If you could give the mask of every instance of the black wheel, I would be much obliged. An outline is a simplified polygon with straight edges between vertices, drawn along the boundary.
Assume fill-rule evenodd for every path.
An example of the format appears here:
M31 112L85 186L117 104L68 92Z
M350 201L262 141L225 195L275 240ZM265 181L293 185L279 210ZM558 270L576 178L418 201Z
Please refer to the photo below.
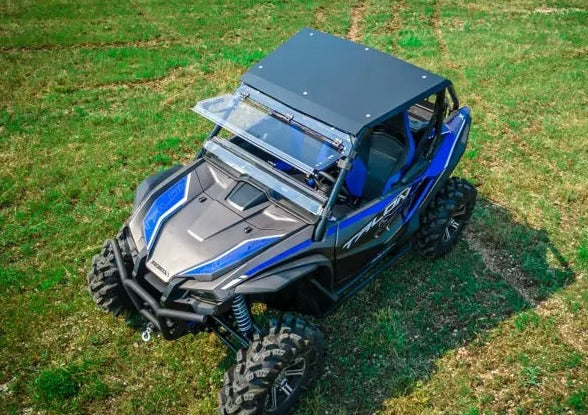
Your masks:
M219 411L221 415L247 415L260 414L283 415L290 414L301 395L318 375L321 369L324 351L322 334L316 327L300 318L286 314L279 322L273 322L268 334L263 337L256 335L249 349L239 351L237 355L237 364L226 373L223 387L219 393L220 406Z
M431 258L438 258L448 253L456 243L470 218L475 205L477 193L476 188L464 179L452 177L438 193L430 204L421 215L421 227L416 235L416 244L421 254Z
M103 246L100 254L93 257L91 270L87 275L87 279L88 289L93 298L94 302L103 310L112 313L117 316L124 312L133 310L132 302L125 291L122 285L111 245L106 241ZM123 259L128 267L132 261L125 240L120 232L117 236Z

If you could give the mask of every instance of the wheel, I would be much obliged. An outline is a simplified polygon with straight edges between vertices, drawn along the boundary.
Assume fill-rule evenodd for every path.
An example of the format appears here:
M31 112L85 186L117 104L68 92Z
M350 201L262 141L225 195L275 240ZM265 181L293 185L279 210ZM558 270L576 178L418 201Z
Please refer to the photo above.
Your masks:
M425 210L421 216L421 227L416 235L416 246L422 255L431 258L438 258L448 253L456 243L470 218L475 205L477 193L475 187L465 180L460 178L452 177L437 194L434 199Z
M87 275L87 279L88 289L93 298L94 302L104 311L113 313L116 317L124 312L133 310L133 305L122 285L111 245L106 241L103 246L100 254L93 257L91 270ZM123 260L128 267L132 261L130 254L122 233L121 231L117 236Z
M226 373L223 387L219 393L220 406L219 411L221 415L271 415L283 415L291 413L300 396L309 386L319 373L322 365L324 350L322 334L316 327L300 318L286 314L279 322L273 322L268 334L263 337L256 335L248 350L240 350L237 355L237 364Z

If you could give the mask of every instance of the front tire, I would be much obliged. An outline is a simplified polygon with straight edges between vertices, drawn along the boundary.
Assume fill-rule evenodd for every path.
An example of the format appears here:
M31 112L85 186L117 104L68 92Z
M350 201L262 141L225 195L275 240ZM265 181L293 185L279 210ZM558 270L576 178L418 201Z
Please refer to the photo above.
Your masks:
M433 201L427 207L421 216L421 227L416 235L416 246L423 256L431 258L438 258L444 256L452 249L459 239L472 214L476 202L477 192L474 186L464 179L453 177L448 180L443 188L439 190Z
M226 373L223 387L219 393L220 406L219 411L221 415L283 415L290 414L301 395L317 377L322 366L324 348L322 335L316 327L300 318L286 314L280 321L273 323L268 334L262 338L257 334L248 350L240 350L237 355L237 364Z
M100 254L93 257L91 270L87 275L88 290L97 306L106 312L109 312L117 316L129 311L133 310L133 305L122 285L119 273L114 256L114 253L109 241L105 241ZM131 260L121 231L117 236L118 241L123 259L127 266Z

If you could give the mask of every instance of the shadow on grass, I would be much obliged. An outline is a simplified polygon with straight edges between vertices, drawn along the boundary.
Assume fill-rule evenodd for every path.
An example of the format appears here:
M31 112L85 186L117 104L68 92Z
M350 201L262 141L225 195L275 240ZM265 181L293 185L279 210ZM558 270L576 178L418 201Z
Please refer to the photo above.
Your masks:
M468 240L461 241L453 252L443 259L434 261L424 260L415 253L411 254L380 277L333 315L318 323L327 337L327 357L325 373L300 407L300 413L370 413L380 408L384 400L410 392L417 381L427 379L434 370L436 359L449 350L476 339L483 341L485 333L501 321L520 311L532 307L573 280L573 273L565 259L551 242L545 230L537 230L514 221L506 209L481 200L469 226Z

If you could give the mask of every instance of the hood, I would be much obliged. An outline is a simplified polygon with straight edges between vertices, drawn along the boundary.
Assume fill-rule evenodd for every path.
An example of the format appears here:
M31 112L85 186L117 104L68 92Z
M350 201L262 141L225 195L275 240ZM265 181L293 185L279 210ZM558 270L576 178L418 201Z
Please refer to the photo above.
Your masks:
M131 221L131 229L141 233L142 244L148 251L146 266L166 283L173 276L197 277L201 280L211 280L229 271L307 224L296 216L269 200L264 192L251 183L236 180L206 160L182 176L169 179L174 182L153 198L149 207L143 207Z

